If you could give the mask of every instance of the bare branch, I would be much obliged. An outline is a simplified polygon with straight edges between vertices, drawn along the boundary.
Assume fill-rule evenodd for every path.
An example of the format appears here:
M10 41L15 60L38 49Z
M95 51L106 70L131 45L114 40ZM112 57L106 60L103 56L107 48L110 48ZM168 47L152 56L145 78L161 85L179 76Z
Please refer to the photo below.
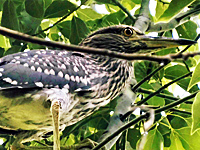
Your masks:
M51 26L46 28L47 29L42 30L32 36L40 35L39 34L43 33L43 32L48 30L52 28L57 25L57 24L61 22L69 16L74 12L78 10L81 6L85 4L88 0L87 0L82 3L81 4L81 5L72 10L64 16L59 20L56 22Z
M137 17L132 16L128 10L117 0L111 0L120 8L127 14L129 18L133 20L134 23L136 18Z
M164 89L168 87L170 85L188 76L192 74L192 72L190 72L182 76L177 78L170 82L166 84L157 90L156 92L152 93L142 100L140 101L136 104L137 106L140 105L144 104L145 102L154 96L159 93Z
M115 132L110 136L105 139L105 140L100 143L95 147L91 150L97 150L101 148L102 147L116 136L122 132L135 124L148 117L148 116L147 112L146 114L140 116L132 120L128 123L121 127ZM176 101L160 108L156 109L155 112L157 114L163 111L167 110L176 106L192 98L194 98L199 91L198 91L194 93L189 96L186 97L182 99Z
M159 63L167 63L175 59L183 59L185 60L189 58L187 57L192 57L198 55L200 55L200 52L187 53L183 54L182 53L178 54L170 54L163 56L149 56L149 54L130 54L120 53L112 51L105 49L103 49L88 47L73 45L67 45L60 42L49 41L36 37L35 37L22 33L3 27L0 26L0 34L24 41L46 46L51 47L55 47L59 48L63 50L80 52L85 53L96 54L123 59L130 60L130 61L137 60L144 60L155 61Z
M151 21L149 17L149 0L142 0L141 4L140 13L139 11L139 16L136 21L134 25L134 27L135 27L141 31L141 32L145 32L149 26L149 24Z

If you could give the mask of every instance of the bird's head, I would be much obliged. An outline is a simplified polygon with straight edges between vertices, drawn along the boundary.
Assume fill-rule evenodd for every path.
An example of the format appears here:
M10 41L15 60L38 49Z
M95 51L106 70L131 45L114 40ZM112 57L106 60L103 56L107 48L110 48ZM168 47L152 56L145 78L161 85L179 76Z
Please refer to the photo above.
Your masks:
M91 34L85 39L80 43L80 45L85 46L108 49L114 51L126 53L142 53L153 52L156 50L166 48L176 47L182 45L190 45L196 43L195 41L183 39L177 39L162 37L153 37L144 35L142 32L135 28L131 26L123 25L119 25L115 26L112 26L104 28L101 29Z

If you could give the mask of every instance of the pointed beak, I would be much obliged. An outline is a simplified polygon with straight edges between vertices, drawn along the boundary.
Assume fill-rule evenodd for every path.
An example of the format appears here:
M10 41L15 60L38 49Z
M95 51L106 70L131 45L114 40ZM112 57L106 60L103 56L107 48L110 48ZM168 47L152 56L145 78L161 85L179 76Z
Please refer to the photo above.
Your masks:
M143 35L139 35L136 37L131 37L129 38L130 42L138 46L137 47L137 48L140 53L149 52L154 52L159 49L170 48L176 47L184 45L191 45L196 43L196 41L189 40L185 39L176 39L164 37L152 37Z

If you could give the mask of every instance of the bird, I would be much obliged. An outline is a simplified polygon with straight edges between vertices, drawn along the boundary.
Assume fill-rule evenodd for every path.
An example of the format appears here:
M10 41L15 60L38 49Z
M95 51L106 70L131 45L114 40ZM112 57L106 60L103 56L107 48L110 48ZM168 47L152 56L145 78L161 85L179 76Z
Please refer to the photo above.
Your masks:
M134 76L133 63L126 60L102 55L68 51L64 50L40 49L21 52L4 56L0 60L0 129L7 131L12 131L16 134L17 140L13 143L21 143L29 141L42 139L45 134L53 131L57 137L57 147L53 149L59 149L58 137L59 131L63 131L66 127L76 123L90 115L101 107L106 105L117 96L123 92L123 89L128 86L130 81ZM175 39L163 37L153 37L147 36L136 28L128 25L115 25L113 26L105 27L93 32L80 42L79 46L107 49L108 50L124 54L143 53L148 53L158 49L172 47L176 47L180 45L190 45L196 42L184 39Z

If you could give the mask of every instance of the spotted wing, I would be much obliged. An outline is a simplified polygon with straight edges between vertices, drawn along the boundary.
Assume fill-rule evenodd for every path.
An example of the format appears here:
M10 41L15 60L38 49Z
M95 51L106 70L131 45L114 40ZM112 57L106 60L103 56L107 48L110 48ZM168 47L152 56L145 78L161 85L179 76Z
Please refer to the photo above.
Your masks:
M80 55L74 55L72 52L53 50L31 50L33 51L23 52L6 56L0 59L0 85L1 89L16 88L34 88L38 87L43 88L54 88L52 87L61 88L67 88L73 91L79 89L89 89L90 85L88 79L89 74L95 71L95 67L92 67L92 62L91 62Z

